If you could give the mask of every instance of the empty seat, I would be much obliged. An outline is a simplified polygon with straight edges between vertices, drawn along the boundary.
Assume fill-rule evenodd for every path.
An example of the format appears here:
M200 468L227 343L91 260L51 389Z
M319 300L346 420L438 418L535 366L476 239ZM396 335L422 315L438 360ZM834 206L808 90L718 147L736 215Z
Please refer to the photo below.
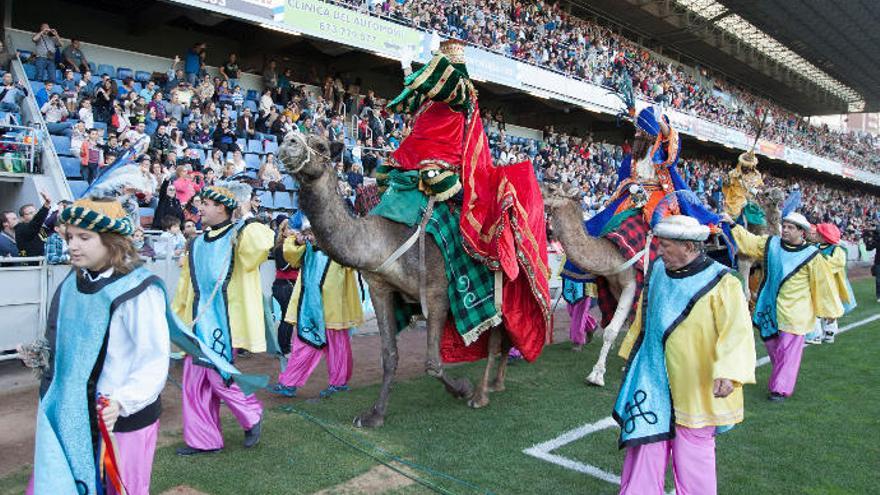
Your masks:
M88 63L89 69L92 72L93 76L97 74L97 67L95 63L94 62L90 62Z
M272 209L276 208L274 204L273 197L271 192L267 190L261 190L257 192L257 196L260 198L262 207L268 209Z
M42 90L44 86L43 82L31 80L30 82L30 86L32 90L32 91L35 95L41 88Z
M36 77L36 68L34 64L26 63L23 66L26 75L29 80L34 80Z
M199 158L200 162L204 163L206 160L206 151L200 148L189 148L195 150Z
M55 80L56 82L60 82L64 80L64 74L61 69L56 69L55 72Z
M299 185L295 178L290 175L285 174L282 178L282 183L286 189L291 190L299 190Z
M134 78L134 72L133 70L129 68L119 67L116 72L116 77L119 79L124 79L130 77Z
M32 56L32 52L24 50L17 50L18 55L19 57L22 61L27 60Z
M247 151L247 146L246 139L242 138L238 138L237 140L236 138L236 143L239 149L243 152Z
M274 194L274 204L276 209L290 210L294 209L294 204L291 198L291 194L289 192L281 191L276 191Z
M246 151L250 153L263 154L263 148L262 143L258 140L247 140L247 147Z
M276 142L272 141L266 141L264 144L264 151L267 153L271 153L276 154L278 150L278 145Z
M134 76L135 80L139 82L144 83L148 82L151 78L151 73L144 71L140 70L136 71Z
M51 140L58 155L72 156L70 149L71 143L71 139L67 136L50 135Z
M248 89L246 95L246 100L253 101L255 101L254 102L258 100L260 96L258 92L257 91L253 89Z
M69 181L69 185L74 198L80 198L85 191L88 187L88 185L85 181L81 180L73 180Z
M61 165L65 175L68 178L73 178L78 179L81 177L80 160L77 158L66 156L61 156L60 159Z
M244 155L246 166L250 169L259 170L261 165L261 161L260 156L256 154L249 153Z
M97 76L109 75L112 77L116 75L115 69L112 65L106 64L100 64L97 68Z
M258 108L256 102L252 100L245 100L244 104L244 108L250 109L253 114L257 114Z

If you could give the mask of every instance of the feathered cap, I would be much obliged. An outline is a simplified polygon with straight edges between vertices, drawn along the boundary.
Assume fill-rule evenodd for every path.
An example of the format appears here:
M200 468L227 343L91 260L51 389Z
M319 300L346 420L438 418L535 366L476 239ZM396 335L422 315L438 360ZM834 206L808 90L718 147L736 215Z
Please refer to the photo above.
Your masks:
M660 124L660 120L663 119L668 126L668 118L652 105L641 110L638 114L635 121L636 126L648 134L655 137L659 135L661 131Z
M739 164L743 165L744 167L753 168L757 166L758 162L757 156L755 155L754 150L750 150L752 151L745 152L739 155L738 160Z
M661 219L653 229L654 233L657 237L673 240L702 242L709 238L710 232L710 227L700 224L698 220L692 217L684 215L671 215Z
M217 181L214 185L204 188L200 193L203 198L212 200L222 204L229 208L230 210L234 210L240 204L250 199L252 187L245 183L234 181Z
M97 200L93 199L79 199L60 213L60 222L100 233L114 233L129 237L134 231L134 227L120 202L114 199Z
M796 212L792 212L783 217L782 221L790 223L806 231L811 231L811 225L803 214Z

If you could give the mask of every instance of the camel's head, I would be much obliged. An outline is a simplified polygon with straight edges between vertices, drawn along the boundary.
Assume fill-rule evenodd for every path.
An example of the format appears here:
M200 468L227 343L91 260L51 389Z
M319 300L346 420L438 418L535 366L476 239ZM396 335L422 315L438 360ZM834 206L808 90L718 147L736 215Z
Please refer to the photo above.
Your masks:
M564 186L560 184L552 183L545 183L541 185L541 191L546 209L554 209L559 208L573 201L575 201L580 197L581 192L577 187L571 186Z
M327 170L330 159L330 144L326 139L316 136L304 136L299 133L289 133L284 139L277 152L277 160L287 172L295 176L298 181L307 183L316 180Z
M772 187L759 193L759 200L764 207L771 206L778 208L785 199L785 193L780 187Z

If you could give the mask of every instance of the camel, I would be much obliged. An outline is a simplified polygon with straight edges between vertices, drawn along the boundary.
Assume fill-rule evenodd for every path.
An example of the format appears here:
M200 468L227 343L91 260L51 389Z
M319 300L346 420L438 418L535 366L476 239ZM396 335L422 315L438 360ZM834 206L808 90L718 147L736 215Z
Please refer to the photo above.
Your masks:
M584 228L582 212L574 198L580 192L576 190L565 192L558 186L543 186L542 191L545 207L549 214L553 231L561 243L569 260L580 269L593 275L605 277L617 299L618 303L610 323L603 331L603 342L599 357L592 370L584 380L589 384L604 386L604 376L608 354L619 332L627 320L635 297L636 287L636 280L634 268L625 265L627 261L614 245L608 239L591 237Z
M396 335L398 331L394 314L395 301L419 302L421 284L427 308L427 335L426 374L439 379L448 392L457 398L467 399L471 408L485 407L489 402L488 392L503 391L507 360L501 358L493 383L488 381L496 359L511 346L504 337L501 325L489 330L489 352L485 371L476 392L468 378L451 379L444 371L440 355L440 339L449 313L448 286L442 253L430 235L425 238L424 283L420 284L420 256L418 248L409 249L386 267L381 267L417 230L378 216L354 217L347 209L337 191L338 183L337 175L329 162L329 143L321 137L290 134L284 139L277 153L278 161L300 184L300 207L309 219L317 241L330 258L343 265L357 269L368 282L382 345L383 380L377 401L354 419L355 426L373 428L384 424L392 384L398 363Z
M783 190L777 187L773 187L757 194L755 200L761 207L765 213L766 225L747 225L747 230L752 233L758 235L781 235L781 212L780 205L784 199L784 194ZM736 254L738 271L745 282L743 289L747 300L750 300L751 293L748 281L754 263L762 261L750 258L740 253Z

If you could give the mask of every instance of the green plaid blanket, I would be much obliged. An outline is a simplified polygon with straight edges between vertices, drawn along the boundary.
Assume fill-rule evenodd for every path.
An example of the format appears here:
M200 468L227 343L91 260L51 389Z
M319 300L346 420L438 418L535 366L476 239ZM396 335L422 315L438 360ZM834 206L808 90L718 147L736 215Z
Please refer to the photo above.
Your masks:
M432 235L444 257L450 307L456 329L467 345L477 340L484 331L501 323L500 311L495 305L494 274L487 267L469 256L463 247L463 241L459 228L459 218L445 202L434 204L432 215L426 225L426 232ZM382 196L381 201L370 213L411 227L419 224L427 208L428 198L418 188L418 171L391 170L388 179L388 188ZM398 308L398 322L407 321L415 314L419 312L418 305L407 305L407 308Z

